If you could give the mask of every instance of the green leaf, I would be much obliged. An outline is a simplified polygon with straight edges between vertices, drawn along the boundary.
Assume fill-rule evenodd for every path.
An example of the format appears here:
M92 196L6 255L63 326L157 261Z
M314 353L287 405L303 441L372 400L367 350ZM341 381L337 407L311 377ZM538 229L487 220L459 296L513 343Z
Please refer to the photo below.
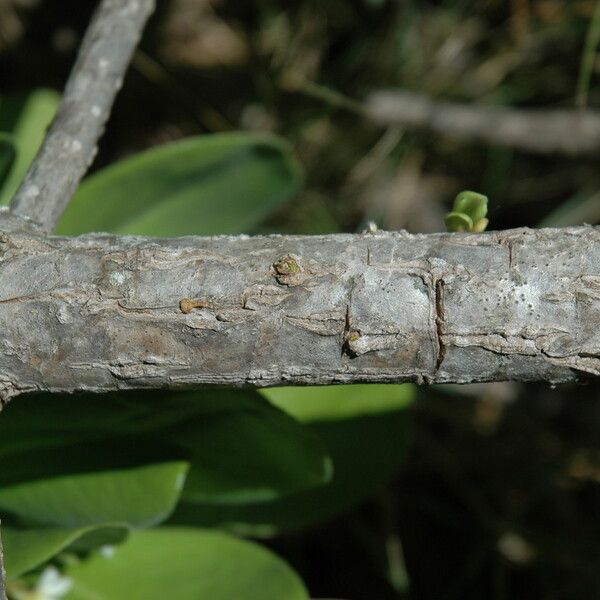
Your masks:
M406 409L414 398L415 388L411 385L354 385L307 388L277 388L260 392L307 424L324 442L328 449L333 462L334 474L330 484L270 502L262 502L242 506L212 505L182 501L170 521L179 524L223 527L240 534L256 536L269 536L311 525L348 510L375 492L390 481L396 473L404 457L410 423Z
M473 230L473 221L469 216L462 213L456 212L448 212L445 217L445 223L446 227L449 232L464 232Z
M194 137L155 148L119 162L84 180L58 226L57 233L71 235L92 231L161 236L237 233L251 230L276 208L291 198L299 188L301 181L300 170L286 143L274 136L242 133L228 133Z
M0 107L0 128L8 130L12 132L16 148L16 158L9 175L4 184L0 198L0 204L6 204L10 199L20 184L26 172L41 144L47 129L55 114L60 97L57 92L47 89L39 89L30 93L24 98L3 98Z
M128 529L122 526L109 525L96 527L62 528L52 528L20 529L2 525L2 538L4 549L5 566L8 578L14 579L46 562L62 552L73 547L77 548L121 543L128 536ZM90 535L94 540L93 546L89 541Z
M186 459L192 463L185 492L189 498L230 503L265 500L324 483L331 475L330 461L320 441L313 433L254 392L229 390L192 393L138 392L102 395L82 394L77 396L51 395L24 396L7 406L0 421L0 511L36 527L41 523L57 525L64 533L37 529L41 551L32 546L33 555L43 561L69 543L71 531L63 528L119 522L132 526L147 526L166 516L177 500L186 463L147 465L150 460ZM33 558L15 558L31 566Z
M3 412L0 421L0 459L4 467L0 471L0 482L6 481L3 477L7 463L13 455L21 459L26 452L38 452L71 444L106 438L148 434L172 427L193 417L210 417L239 410L250 409L257 403L268 406L259 395L249 391L226 390L192 393L174 393L147 390L139 392L125 392L105 394L78 394L70 395L48 394L36 394L20 396L18 403L10 403ZM123 457L119 457L118 463L123 464Z
M176 429L177 443L189 449L192 466L182 497L191 501L202 502L242 504L252 502L270 500L302 490L319 486L330 480L332 475L331 461L320 439L312 432L284 413L267 405L258 404L254 410L221 415L207 420L198 419Z
M488 207L488 198L484 195L471 191L463 191L457 195L451 212L447 213L445 219L445 223L448 231L455 232L468 231L479 232L484 231L488 223L486 218Z
M402 410L411 404L414 398L414 385L359 384L354 385L316 386L310 388L298 387L282 387L265 389L258 392L273 404L300 421L304 423L322 422L334 420L346 420L370 415L374 415Z
M77 474L27 482L10 486L3 486L0 490L0 510L9 512L27 522L64 527L79 527L109 523L120 523L133 527L146 527L156 524L168 516L174 508L183 487L188 464L184 462L168 462L134 468L104 472Z
M485 195L471 191L463 191L458 194L455 200L453 211L465 214L475 223L481 219L485 218L487 214L487 210L488 199Z
M74 397L55 395L21 397L18 403L9 403L0 420L0 488L35 479L136 466L165 460L187 460L191 465L184 493L187 497L208 502L248 502L275 498L326 483L331 478L331 462L321 441L308 429L252 391L230 390L213 390L193 393L139 392L103 395L85 394ZM42 452L45 460L38 460Z
M0 191L13 165L16 155L16 149L14 139L10 134L0 132Z
M157 530L132 533L128 541L117 549L111 559L98 556L67 568L65 574L73 580L73 587L64 600L129 600L133 598L148 600L196 600L200 599L223 600L307 600L308 595L300 579L282 560L258 545L231 537L222 533L192 529L162 528Z

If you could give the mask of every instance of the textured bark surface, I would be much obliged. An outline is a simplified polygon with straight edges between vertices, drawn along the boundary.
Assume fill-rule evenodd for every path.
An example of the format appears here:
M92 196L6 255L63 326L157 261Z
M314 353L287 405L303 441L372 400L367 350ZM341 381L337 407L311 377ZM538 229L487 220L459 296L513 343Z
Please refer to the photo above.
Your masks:
M46 231L50 232L57 222L80 181L96 154L97 142L102 133L115 97L122 84L123 78L131 56L138 42L144 25L154 7L154 0L103 0L88 28L56 115L32 166L11 202L11 209L16 216L33 221Z
M200 386L209 384L257 386L354 382L465 382L507 380L572 381L584 374L600 375L600 229L592 227L536 230L523 229L492 233L410 235L404 232L379 232L360 235L185 238L161 240L95 234L72 239L21 234L0 235L0 391L4 401L21 392L42 390L61 391Z

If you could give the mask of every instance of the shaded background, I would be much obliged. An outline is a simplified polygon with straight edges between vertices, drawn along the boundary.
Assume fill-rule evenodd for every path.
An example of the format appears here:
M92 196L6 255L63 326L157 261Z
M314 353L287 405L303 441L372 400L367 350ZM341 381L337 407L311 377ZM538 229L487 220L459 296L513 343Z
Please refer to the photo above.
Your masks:
M536 107L574 107L578 93L584 44L597 4L595 0L451 0L255 1L161 0L118 98L94 167L98 168L147 147L195 134L232 130L275 131L290 141L308 176L297 198L263 224L260 231L312 233L360 231L372 220L381 228L422 232L443 231L443 216L458 191L471 188L489 195L491 228L592 223L600 222L600 174L597 157L534 156L508 149L461 143L449 137L374 125L357 113L353 105L380 88L401 87L440 98L473 103ZM392 484L352 512L315 528L274 540L271 545L297 569L315 597L333 596L353 600L407 598L493 598L600 599L600 407L597 384L553 389L545 385L505 384L420 388L418 401L410 407L412 424L405 463ZM0 94L18 93L40 87L62 89L78 45L95 3L85 0L0 0ZM600 106L599 62L594 60L587 100L589 107Z

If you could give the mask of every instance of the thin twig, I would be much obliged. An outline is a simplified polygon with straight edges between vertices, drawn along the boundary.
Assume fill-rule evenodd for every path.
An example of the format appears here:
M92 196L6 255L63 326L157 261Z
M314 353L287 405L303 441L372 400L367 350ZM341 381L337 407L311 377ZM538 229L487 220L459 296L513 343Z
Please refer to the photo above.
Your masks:
M436 101L425 95L399 90L375 92L366 101L366 115L379 123L427 129L463 140L472 140L492 145L506 146L534 153L573 155L591 154L600 151L600 112L589 110L532 110L462 104Z
M75 64L70 76L56 116L40 149L22 184L11 201L11 211L17 216L35 222L46 232L52 231L96 153L98 140L102 134L114 99L122 84L124 74L145 24L155 5L155 0L102 0L87 30Z
M322 101L333 107L343 109L387 126L425 129L467 141L477 141L485 144L511 147L529 152L543 154L583 155L597 153L600 149L600 112L588 109L571 110L521 109L493 106L485 106L437 101L426 95L402 90L388 90L372 93L363 104L337 91L309 81L301 81L285 87L288 91L294 91Z

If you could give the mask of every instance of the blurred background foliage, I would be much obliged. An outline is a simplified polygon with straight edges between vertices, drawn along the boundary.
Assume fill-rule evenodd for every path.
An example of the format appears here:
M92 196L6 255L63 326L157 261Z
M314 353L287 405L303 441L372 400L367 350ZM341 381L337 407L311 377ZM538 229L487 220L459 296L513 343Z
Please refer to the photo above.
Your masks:
M599 3L595 0L160 0L117 101L90 178L62 223L64 234L95 228L169 234L198 222L197 233L248 232L328 233L361 231L372 220L381 228L428 232L444 230L443 217L459 189L474 189L490 196L490 229L600 222L600 176L598 157L537 156L509 149L459 142L450 136L377 125L362 116L360 103L373 91L397 87L463 103L542 108L600 106L598 45ZM221 405L236 418L210 417L224 428L203 446L190 429L187 444L164 447L180 422L165 411L165 423L117 431L110 422L91 433L84 415L74 438L63 429L51 429L40 438L72 455L73 443L94 438L97 450L88 463L139 479L158 469L163 477L152 514L131 493L115 525L103 506L67 525L59 513L41 527L35 505L23 509L28 477L39 494L68 489L82 465L54 469L55 486L26 469L32 449L19 446L29 433L39 441L40 425L28 419L24 400L7 409L0 453L14 468L3 473L0 507L9 513L13 546L34 549L13 572L24 573L66 548L79 550L121 540L127 530L165 516L182 493L170 525L214 527L260 539L297 571L313 597L337 597L353 600L493 598L594 599L600 597L600 412L598 385L561 387L500 383L487 385L383 389L378 386L307 391L286 390L207 400L172 396L173 413L192 418ZM33 154L73 62L78 45L95 3L87 0L0 0L0 130L0 175L6 175L2 199L6 203ZM231 191L231 218L213 199L226 192L203 171L196 184L207 194L196 204L183 193L176 202L198 206L195 219L163 231L173 205L164 205L135 222L115 210L127 203L128 186L156 159L142 151L171 142L176 161L193 170L196 158L181 158L188 144L198 144L199 162L229 172L241 160L247 183ZM293 574L256 553L257 574L277 572L273 593L303 599L306 593ZM102 443L136 434L145 440L129 463L102 455ZM263 441L253 418L274 433L262 446L250 475L225 459ZM75 563L62 554L60 560L83 585L95 586L95 563ZM155 396L114 400L136 410L133 423L146 423ZM117 206L91 214L94 199L111 195L110 186L123 195ZM167 531L132 532L129 561L135 566L144 537ZM227 539L206 531L206 543L233 553ZM222 448L223 465L205 466L211 448ZM221 134L218 152L207 150L204 134ZM222 500L228 491L244 489L243 501ZM291 455L278 456L289 438L295 440ZM86 402L97 424L104 409ZM109 164L134 164L124 175ZM199 499L193 484L214 494ZM59 415L62 399L46 404ZM185 471L188 489L175 485ZM298 477L285 477L292 464ZM266 486L274 497L260 497ZM10 431L20 435L9 445Z

